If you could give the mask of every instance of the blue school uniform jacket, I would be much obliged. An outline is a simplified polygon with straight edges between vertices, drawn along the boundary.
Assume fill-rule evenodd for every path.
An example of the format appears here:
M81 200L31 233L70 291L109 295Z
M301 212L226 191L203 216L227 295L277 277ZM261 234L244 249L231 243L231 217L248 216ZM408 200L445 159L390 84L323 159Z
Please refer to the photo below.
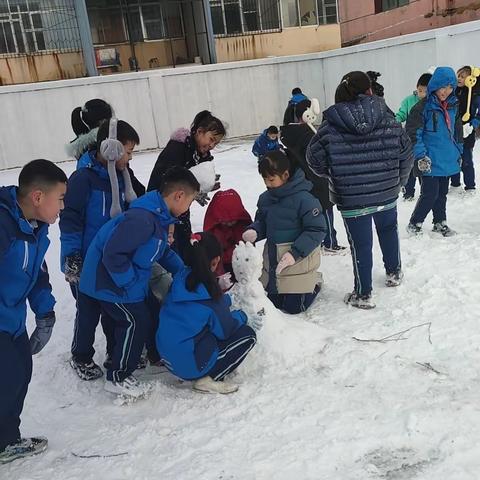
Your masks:
M81 292L94 298L113 303L134 303L144 301L147 296L152 264L157 262L170 272L175 273L184 267L183 262L175 252L170 249L167 241L169 225L178 221L170 213L161 195L155 190L132 202L128 211L107 222L99 231L90 245L85 258L79 286Z
M186 287L186 279L191 270L186 267L174 277L172 285L160 313L160 321L156 336L157 348L162 359L173 374L181 378L190 380L203 377L209 372L216 363L219 352L217 341L227 339L240 327L246 323L247 317L243 310L230 311L231 302L230 297L226 294L216 301L212 299L204 285L200 284L195 291L189 292Z
M84 259L87 250L92 240L101 227L110 220L110 210L112 202L112 195L111 186L107 169L96 161L96 151L85 152L78 162L79 169L70 176L64 202L64 209L61 213L59 222L61 247L61 270L64 271L66 257L78 253ZM123 212L127 207L125 200L125 189L122 175L118 174L120 205Z
M7 332L17 337L26 331L26 311L27 301L38 319L44 317L53 311L55 303L44 257L50 242L47 236L48 230L48 225L39 221L37 227L24 219L17 204L16 191L16 186L0 187L0 331Z
M454 175L460 171L461 157L463 150L463 131L461 119L458 113L458 100L453 92L446 100L446 113L435 93L440 88L450 85L456 86L456 77L454 71L448 67L439 67L435 71L427 87L427 98L419 102L412 110L407 120L406 129L414 144L413 148L415 161L427 156L432 160L431 172L422 174L423 176L442 177ZM448 114L449 122L445 121Z
M262 134L257 137L252 148L252 152L256 157L260 157L264 155L268 152L273 151L280 149L280 145L277 139L273 140L269 138L267 133L268 129L265 129Z

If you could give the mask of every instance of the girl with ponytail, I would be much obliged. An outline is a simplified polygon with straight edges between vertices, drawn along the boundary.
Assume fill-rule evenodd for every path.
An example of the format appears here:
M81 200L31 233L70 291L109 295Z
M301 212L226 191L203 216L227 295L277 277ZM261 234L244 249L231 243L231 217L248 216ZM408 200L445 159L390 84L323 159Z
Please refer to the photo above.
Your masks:
M201 392L226 394L234 392L238 389L237 385L224 381L225 377L236 369L256 343L256 332L249 326L246 314L240 310L230 310L231 298L223 292L214 273L221 259L222 251L219 241L212 234L204 232L192 235L185 257L186 268L175 276L171 287L160 312L160 321L156 336L157 348L162 359L173 374L185 380L193 380L193 389Z
M76 138L66 145L66 152L68 156L77 159L77 170L81 168L91 166L91 157L96 155L98 133L101 125L107 124L107 131L109 121L113 115L113 109L105 100L95 98L88 101L81 107L76 107L71 114L71 126ZM137 197L142 196L146 191L144 185L136 178L132 169L128 165L128 171L130 176L133 189Z
M189 128L179 128L173 132L169 141L158 157L150 178L147 189L149 191L157 189L161 182L163 176L168 169L174 166L178 166L190 169L200 183L201 191L197 199L201 206L206 206L209 200L208 193L220 188L219 177L215 173L211 151L225 136L226 129L222 121L213 115L207 109L197 114ZM192 234L189 211L178 219L182 222L176 227L174 248L183 258L188 247L191 233Z
M400 190L407 182L413 162L410 140L382 98L373 94L371 80L365 72L353 71L343 76L335 92L335 103L324 112L324 119L318 131L309 143L306 156L308 164L316 175L329 178L330 201L336 205L343 218L351 250L354 275L354 290L345 295L344 300L346 304L363 309L375 308L372 294L373 243L372 226L374 222L382 251L385 270L385 285L392 288L401 284L403 276L398 236L397 201Z

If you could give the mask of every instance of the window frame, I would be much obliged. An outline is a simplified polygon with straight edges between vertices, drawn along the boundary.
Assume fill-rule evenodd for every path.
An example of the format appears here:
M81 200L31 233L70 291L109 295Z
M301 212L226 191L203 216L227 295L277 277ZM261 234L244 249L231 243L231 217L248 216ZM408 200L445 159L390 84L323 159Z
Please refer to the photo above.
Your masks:
M243 0L227 0L228 3L237 3L240 15L240 23L241 31L237 33L228 33L225 9L225 0L216 0L216 7L220 6L222 14L223 28L224 33L214 33L214 38L221 38L242 36L249 35L255 35L273 33L282 31L282 21L281 0L276 0L278 24L278 27L270 28L264 28L263 22L262 9L260 3L261 0L255 0L256 9L259 26L259 30L248 30L247 22L246 22L244 17ZM208 7L212 8L210 2Z

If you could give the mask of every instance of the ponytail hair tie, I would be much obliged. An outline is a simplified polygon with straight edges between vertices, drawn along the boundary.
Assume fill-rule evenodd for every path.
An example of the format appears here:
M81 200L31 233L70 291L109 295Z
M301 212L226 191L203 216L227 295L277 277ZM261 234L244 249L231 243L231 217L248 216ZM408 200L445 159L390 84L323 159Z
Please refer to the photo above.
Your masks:
M200 234L198 233L193 233L190 238L190 244L193 246L199 242L202 238Z

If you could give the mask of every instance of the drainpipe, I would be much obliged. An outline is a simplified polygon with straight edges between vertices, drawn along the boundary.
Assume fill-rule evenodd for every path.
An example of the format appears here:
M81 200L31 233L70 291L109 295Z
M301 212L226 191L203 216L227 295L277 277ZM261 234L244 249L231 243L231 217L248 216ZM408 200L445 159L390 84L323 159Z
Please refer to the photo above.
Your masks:
M79 31L84 61L88 76L99 76L96 64L95 54L88 16L85 0L75 0L74 5Z
M207 39L207 44L209 52L210 59L210 63L217 63L213 26L212 20L209 0L202 0L203 7L204 13L205 26Z

